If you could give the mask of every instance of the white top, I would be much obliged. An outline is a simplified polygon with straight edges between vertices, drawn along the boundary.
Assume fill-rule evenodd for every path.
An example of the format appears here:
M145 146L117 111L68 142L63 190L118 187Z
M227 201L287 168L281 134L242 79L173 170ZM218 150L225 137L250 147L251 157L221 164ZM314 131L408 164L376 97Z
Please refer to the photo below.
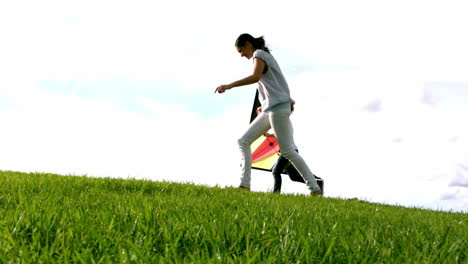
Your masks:
M267 72L263 74L259 82L259 86L258 88L260 100L262 107L262 111L267 112L271 111L273 107L289 106L291 102L290 93L288 85L284 77L278 64L274 58L271 54L261 49L257 49L253 54L253 58L258 58L265 62L265 63L268 68Z

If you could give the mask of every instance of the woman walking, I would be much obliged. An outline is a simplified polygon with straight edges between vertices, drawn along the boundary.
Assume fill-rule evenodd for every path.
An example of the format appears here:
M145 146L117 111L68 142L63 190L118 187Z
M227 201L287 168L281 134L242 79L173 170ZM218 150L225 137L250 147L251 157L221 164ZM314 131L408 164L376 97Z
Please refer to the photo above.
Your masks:
M251 156L250 146L252 142L272 128L273 132L276 137L283 156L296 168L304 179L310 191L312 196L320 196L322 192L316 180L311 171L301 156L296 152L296 148L293 137L293 128L290 120L291 108L291 101L289 87L276 61L265 44L263 37L255 38L249 34L241 34L236 41L235 46L241 57L245 57L249 60L253 58L254 68L252 74L240 80L217 87L215 92L222 93L232 88L251 84L259 82L258 89L261 103L262 111L255 119L244 134L238 141L239 146L242 156L241 168L242 167L240 188L250 190L252 157Z

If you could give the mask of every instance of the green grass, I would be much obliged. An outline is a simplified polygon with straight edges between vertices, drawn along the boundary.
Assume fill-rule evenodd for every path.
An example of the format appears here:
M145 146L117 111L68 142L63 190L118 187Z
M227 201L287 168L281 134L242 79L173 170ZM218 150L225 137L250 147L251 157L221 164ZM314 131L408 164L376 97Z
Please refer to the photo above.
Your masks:
M250 192L228 188L207 187L188 184L129 179L93 178L82 176L64 176L49 174L0 171L0 263L432 263L467 263L468 213L441 212L368 203L362 201Z

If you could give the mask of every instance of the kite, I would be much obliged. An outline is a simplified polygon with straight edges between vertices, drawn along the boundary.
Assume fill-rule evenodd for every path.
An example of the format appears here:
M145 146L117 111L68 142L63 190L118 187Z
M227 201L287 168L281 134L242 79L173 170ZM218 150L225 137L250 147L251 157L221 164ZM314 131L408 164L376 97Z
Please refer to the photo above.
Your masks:
M254 169L272 172L273 167L275 166L276 162L281 155L279 146L277 141L275 137L269 137L262 135L256 140L251 144L252 164L252 168ZM283 174L287 174L292 181L300 182L305 183L305 181L296 169L292 166L286 166L282 173ZM258 89L255 96L255 97L250 120L250 123L256 118L257 114L257 108L261 106L259 99ZM323 191L323 186L324 184L323 179L315 175L314 175L317 181L317 183Z

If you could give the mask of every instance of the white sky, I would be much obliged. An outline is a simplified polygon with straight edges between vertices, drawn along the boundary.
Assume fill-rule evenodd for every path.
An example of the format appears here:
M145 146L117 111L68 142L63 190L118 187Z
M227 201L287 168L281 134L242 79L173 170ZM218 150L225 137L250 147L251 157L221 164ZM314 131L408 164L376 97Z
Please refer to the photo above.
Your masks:
M292 117L297 145L315 173L325 179L325 190L328 197L361 198L376 202L445 210L468 211L468 38L466 32L468 4L460 1L245 1L37 1L0 2L0 169L97 176L129 177L188 182L207 185L237 186L239 182L239 156L236 141L247 127L255 86L237 88L222 95L212 93L218 85L242 78L251 71L252 63L239 57L233 43L239 34L246 32L256 36L264 35L288 80L297 108ZM274 183L269 173L254 171L252 188L257 191L269 191ZM307 194L304 184L291 183L285 175L283 192Z

